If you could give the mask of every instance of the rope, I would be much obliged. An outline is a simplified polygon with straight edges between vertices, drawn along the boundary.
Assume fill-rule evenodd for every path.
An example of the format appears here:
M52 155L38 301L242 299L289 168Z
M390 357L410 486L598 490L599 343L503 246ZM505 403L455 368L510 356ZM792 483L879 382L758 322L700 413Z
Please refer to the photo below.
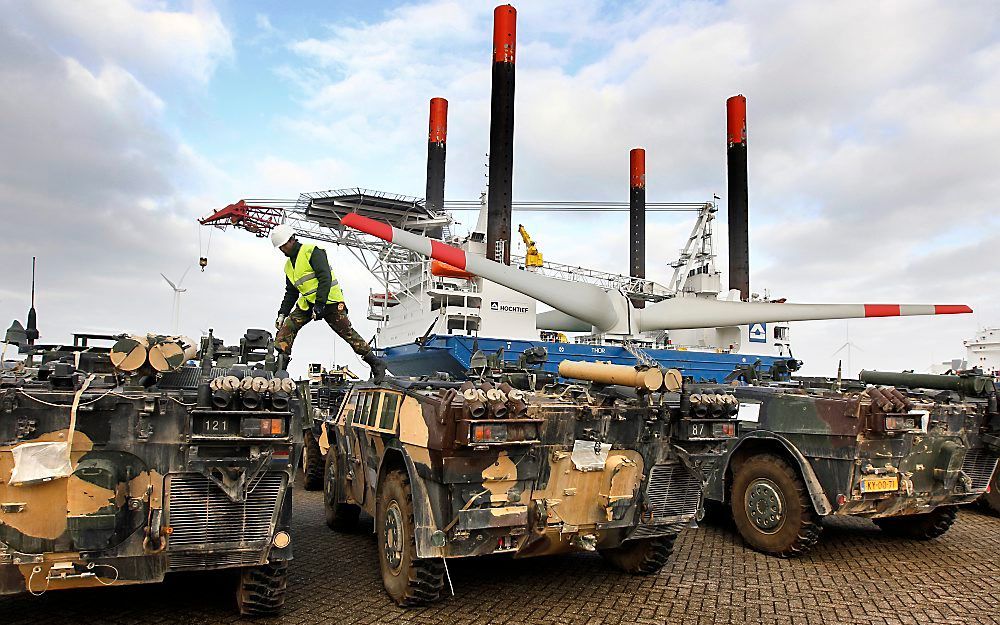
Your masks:
M85 402L80 402L78 406L86 406L97 402L109 395L113 395L119 397L130 400L137 400L145 398L141 396L129 396L109 390L92 400ZM44 405L52 407L72 407L74 404L56 403L48 402L18 389L18 393L22 396ZM196 404L181 404L187 406L193 406ZM175 399L174 401L179 401Z
M82 395L96 377L96 374L91 373L84 381L80 389L74 395L73 403L70 409L70 421L69 430L67 438L67 458L72 466L72 461L71 457L74 437L76 427L77 413Z

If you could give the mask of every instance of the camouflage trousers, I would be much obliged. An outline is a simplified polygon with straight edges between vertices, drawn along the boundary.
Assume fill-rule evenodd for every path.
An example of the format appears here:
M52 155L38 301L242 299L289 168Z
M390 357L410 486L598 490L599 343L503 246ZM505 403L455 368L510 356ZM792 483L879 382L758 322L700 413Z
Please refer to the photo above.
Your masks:
M323 320L360 356L364 357L372 351L370 345L352 328L346 307L342 302L327 304ZM304 311L296 305L286 319L277 333L274 344L277 351L286 355L291 355L292 346L299 331L312 320L312 310Z

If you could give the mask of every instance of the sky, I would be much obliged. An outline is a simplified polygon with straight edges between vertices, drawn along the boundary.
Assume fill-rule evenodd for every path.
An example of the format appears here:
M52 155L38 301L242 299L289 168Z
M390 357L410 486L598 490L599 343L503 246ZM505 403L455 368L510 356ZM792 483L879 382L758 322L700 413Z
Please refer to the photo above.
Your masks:
M798 302L964 303L976 311L964 316L793 323L793 346L808 374L833 375L849 331L852 368L917 369L965 354L961 343L981 327L1000 325L1000 175L1000 14L995 2L745 0L731 2L534 0L518 7L514 196L516 200L627 200L629 148L646 148L648 201L704 201L725 195L725 98L742 92L748 99L751 290ZM24 319L29 302L31 256L38 256L38 316L44 341L68 340L72 332L171 332L173 292L159 274L183 281L180 331L195 337L209 328L232 343L249 327L271 328L282 296L282 258L264 238L199 228L195 219L244 197L295 198L301 192L360 186L420 197L424 188L428 99L438 96L449 99L447 198L476 199L484 187L488 139L492 3L479 1L321 2L94 0L86 2L0 0L0 224L0 319ZM519 214L548 260L627 273L627 213L576 216ZM690 216L656 213L648 217L648 274L664 283L692 224ZM365 317L367 295L377 284L346 250L329 249L356 327L368 339L376 329ZM328 328L310 323L296 341L294 373L312 361L367 369ZM716 229L721 268L726 268L724 209ZM195 266L203 253L210 259L204 273Z

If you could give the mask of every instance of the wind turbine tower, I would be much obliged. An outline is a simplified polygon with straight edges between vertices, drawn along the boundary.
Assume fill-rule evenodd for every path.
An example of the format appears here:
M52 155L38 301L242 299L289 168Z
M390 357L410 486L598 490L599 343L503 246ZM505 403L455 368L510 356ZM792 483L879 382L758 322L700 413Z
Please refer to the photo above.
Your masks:
M174 294L173 298L172 315L172 327L175 334L179 332L180 312L180 294L188 289L180 288L188 272L189 268L184 270L184 272L176 284L173 282L162 273L159 273L172 289Z

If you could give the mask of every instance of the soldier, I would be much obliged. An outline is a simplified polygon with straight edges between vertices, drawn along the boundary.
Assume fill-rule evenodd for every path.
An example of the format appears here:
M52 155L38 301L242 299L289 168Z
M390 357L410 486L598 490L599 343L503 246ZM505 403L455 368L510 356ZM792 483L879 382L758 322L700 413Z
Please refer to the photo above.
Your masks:
M274 228L270 234L271 243L289 258L285 263L286 289L275 324L278 331L274 342L284 369L290 360L292 345L299 330L311 320L322 319L370 366L373 380L380 384L386 371L385 363L375 356L370 346L351 326L342 290L329 265L325 250L314 245L298 243L291 226L282 224Z

